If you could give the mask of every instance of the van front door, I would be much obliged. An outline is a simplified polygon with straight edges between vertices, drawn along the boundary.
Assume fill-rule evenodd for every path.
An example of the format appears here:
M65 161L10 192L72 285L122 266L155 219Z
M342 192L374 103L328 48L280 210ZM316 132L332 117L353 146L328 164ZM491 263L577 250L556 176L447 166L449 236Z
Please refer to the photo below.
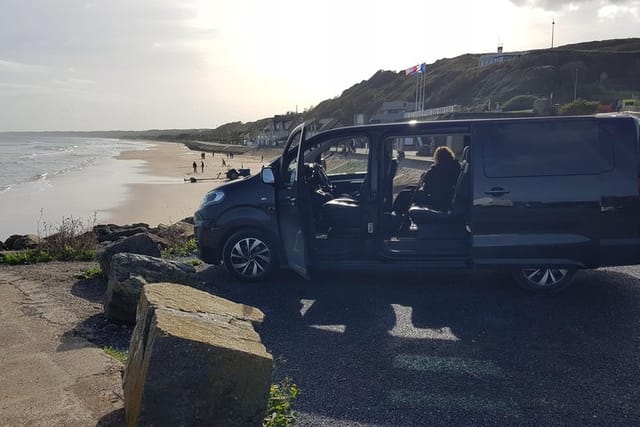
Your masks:
M597 262L599 238L600 192L600 173L613 167L612 155L598 141L598 132L595 119L585 118L533 120L515 122L497 121L475 125L472 152L473 182L473 201L471 219L473 239L473 256L475 264L532 265L573 265L577 267L588 267Z
M305 138L304 122L292 131L285 146L280 165L280 175L277 181L278 221L283 250L286 257L287 265L293 270L302 276L308 279L308 260L307 229L304 196L300 186L303 161L301 160L303 143Z

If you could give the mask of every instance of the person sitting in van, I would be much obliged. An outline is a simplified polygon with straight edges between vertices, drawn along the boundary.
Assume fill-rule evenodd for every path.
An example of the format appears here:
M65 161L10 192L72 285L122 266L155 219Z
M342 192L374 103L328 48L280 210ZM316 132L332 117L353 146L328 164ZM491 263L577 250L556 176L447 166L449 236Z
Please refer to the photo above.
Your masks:
M436 149L433 156L434 160L434 164L426 171L421 180L423 185L419 188L419 194L415 201L420 205L427 206L434 210L445 211L450 208L451 201L460 169L460 164L455 158L453 151L448 146L441 146Z

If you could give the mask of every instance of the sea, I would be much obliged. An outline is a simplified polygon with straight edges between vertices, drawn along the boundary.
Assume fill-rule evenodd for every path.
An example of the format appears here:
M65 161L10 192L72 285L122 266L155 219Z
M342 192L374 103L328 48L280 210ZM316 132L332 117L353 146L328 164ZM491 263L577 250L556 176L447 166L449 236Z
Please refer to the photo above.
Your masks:
M153 145L147 142L115 139L72 136L48 136L14 133L0 134L0 239L6 239L10 234L42 233L43 223L52 226L68 217L86 218L86 222L108 220L108 210L127 199L127 184L142 178L144 162L136 160L118 160L113 158L124 151L149 149Z

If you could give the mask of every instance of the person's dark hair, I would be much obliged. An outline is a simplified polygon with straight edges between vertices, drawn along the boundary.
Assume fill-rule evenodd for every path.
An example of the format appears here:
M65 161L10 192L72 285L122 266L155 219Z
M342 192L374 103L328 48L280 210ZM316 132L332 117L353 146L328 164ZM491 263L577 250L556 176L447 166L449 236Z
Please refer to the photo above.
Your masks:
M435 151L433 157L436 164L442 164L446 163L451 162L455 159L455 155L453 151L449 147L445 146L439 146Z

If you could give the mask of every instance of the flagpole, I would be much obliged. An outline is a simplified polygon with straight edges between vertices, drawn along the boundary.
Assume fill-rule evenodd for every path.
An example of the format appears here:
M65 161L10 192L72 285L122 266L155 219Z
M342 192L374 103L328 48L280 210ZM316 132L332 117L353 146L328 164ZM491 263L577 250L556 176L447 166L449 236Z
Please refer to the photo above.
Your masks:
M419 79L419 75L420 74L416 73L416 87L415 106L415 112L419 111L418 110L418 97Z

